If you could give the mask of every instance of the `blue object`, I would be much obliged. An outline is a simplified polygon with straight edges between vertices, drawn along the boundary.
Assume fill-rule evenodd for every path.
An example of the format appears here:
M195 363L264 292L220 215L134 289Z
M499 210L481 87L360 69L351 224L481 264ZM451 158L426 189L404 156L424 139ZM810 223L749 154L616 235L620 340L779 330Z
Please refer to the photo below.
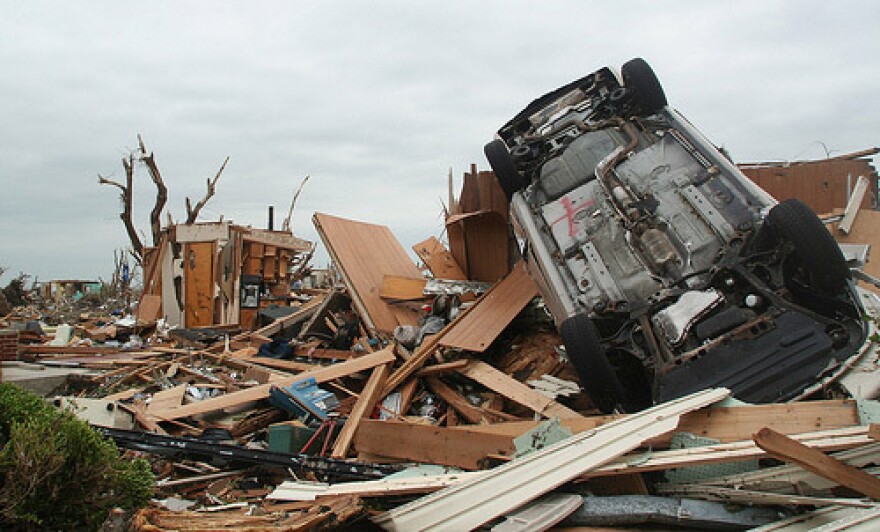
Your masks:
M307 424L314 421L321 422L327 420L330 412L339 406L339 402L335 395L318 387L315 378L309 378L302 381L296 382L288 386L271 386L269 401L274 406L294 413L302 419Z

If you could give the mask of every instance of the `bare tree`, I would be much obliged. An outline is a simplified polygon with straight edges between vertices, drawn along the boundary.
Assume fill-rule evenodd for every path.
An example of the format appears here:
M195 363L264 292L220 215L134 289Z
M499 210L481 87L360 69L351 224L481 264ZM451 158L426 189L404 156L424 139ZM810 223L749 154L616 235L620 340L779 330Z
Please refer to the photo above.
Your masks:
M132 246L132 254L136 260L138 265L142 265L145 247L135 227L132 216L133 196L133 182L136 163L140 163L145 166L157 190L155 202L150 214L150 224L153 247L159 244L162 229L161 224L161 216L168 200L168 191L160 172L153 153L147 150L142 136L137 134L138 149L131 152L122 162L126 177L124 184L105 177L98 174L98 184L115 186L120 189L120 195L122 203L122 211L119 216L124 225ZM187 219L185 223L190 224L195 222L201 210L216 191L216 184L229 160L227 156L214 178L207 180L208 189L204 198L193 208L188 197L186 199ZM168 225L174 225L171 216L168 212Z
M311 175L306 175L301 182L292 199L287 216L284 220L282 224L282 230L287 231L291 231L290 225L292 216L294 211L295 204L306 183L309 179Z

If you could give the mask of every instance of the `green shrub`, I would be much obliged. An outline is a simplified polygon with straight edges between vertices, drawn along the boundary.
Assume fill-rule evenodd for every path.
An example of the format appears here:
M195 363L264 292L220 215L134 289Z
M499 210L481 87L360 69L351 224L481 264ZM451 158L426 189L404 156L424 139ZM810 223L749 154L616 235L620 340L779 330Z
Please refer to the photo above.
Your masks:
M64 530L96 530L114 507L135 508L144 505L152 494L154 478L146 460L124 460L113 442L105 439L85 422L68 412L58 411L42 399L11 384L0 384L0 514L0 529L5 525L24 528L33 527Z

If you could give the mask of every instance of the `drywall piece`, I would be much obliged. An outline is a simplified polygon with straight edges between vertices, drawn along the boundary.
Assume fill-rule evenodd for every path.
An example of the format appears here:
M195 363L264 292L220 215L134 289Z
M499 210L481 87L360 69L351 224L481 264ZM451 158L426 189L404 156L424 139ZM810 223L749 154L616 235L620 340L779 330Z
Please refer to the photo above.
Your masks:
M330 256L339 269L357 311L371 331L390 333L399 325L416 325L418 320L417 312L407 307L388 303L379 297L383 276L390 275L413 278L421 277L421 273L392 233L388 227L349 220L317 212L313 217L313 222Z
M373 518L374 522L387 530L420 530L425 529L457 531L473 529L546 493L582 474L588 472L641 445L645 440L671 430L677 425L681 414L707 406L728 396L730 391L724 389L709 389L656 406L627 418L575 436L514 461L500 466L458 484L399 507Z
M880 500L880 480L859 469L841 462L817 450L806 446L784 435L765 427L756 433L753 438L756 444L772 456L787 462L793 462L816 474L830 479L844 486L854 490L875 500Z
M504 516L504 521L492 527L492 532L540 532L549 529L575 511L583 504L584 500L581 495L565 493L549 493Z
M810 495L814 496L830 493L838 484L825 478L805 470L796 464L786 464L780 466L765 468L753 472L736 474L702 481L696 485L709 489L713 487L735 487L747 490L766 492L771 491L776 493ZM831 454L834 458L855 467L864 468L871 464L880 463L880 443L872 443Z
M130 430L134 428L135 424L133 416L126 411L118 407L114 402L103 399L80 398L59 396L53 399L53 403L56 407L70 411L79 418L97 426Z
M545 395L514 379L485 362L474 360L457 372L479 383L513 401L529 408L537 413L546 417L571 418L583 417L580 414L559 403Z
M846 530L854 532L858 531L871 532L880 529L880 505L869 508L835 507L821 508L807 513L776 521L760 527L752 528L751 532L802 532L818 530L831 531L837 531Z
M838 230L845 234L849 234L864 198L866 192L869 185L869 179L864 176L859 176L857 182L844 210L843 218L838 224Z
M522 263L518 263L508 275L477 300L468 316L456 321L455 325L445 335L439 343L444 346L479 352L485 351L496 338L537 294L537 287L526 271Z
M871 507L876 504L859 499L829 498L764 492L698 484L694 485L662 485L657 488L657 493L667 495L689 497L735 504L752 505L778 505L787 506L794 505L820 507L836 505L858 507Z
M294 383L313 377L317 383L321 383L358 372L371 369L375 366L392 363L396 358L390 347L380 351L328 366L304 372L294 376L272 375L268 383L230 393L214 398L169 409L165 409L153 413L163 419L175 419L219 410L262 399L267 399L272 386L288 386Z
M292 501L313 501L319 496L325 495L330 486L328 483L302 481L285 481L265 497L269 500Z
M752 441L748 440L695 448L649 452L642 456L628 457L613 460L606 464L593 470L584 476L589 477L657 471L673 468L746 460L764 456L765 452ZM810 447L825 451L848 449L874 442L869 435L869 427L860 426L847 428L793 435L792 438Z

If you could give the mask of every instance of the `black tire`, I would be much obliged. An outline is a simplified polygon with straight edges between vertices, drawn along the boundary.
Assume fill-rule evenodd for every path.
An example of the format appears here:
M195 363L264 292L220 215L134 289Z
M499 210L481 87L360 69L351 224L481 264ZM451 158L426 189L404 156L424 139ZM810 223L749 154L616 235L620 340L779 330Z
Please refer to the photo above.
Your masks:
M600 335L594 323L585 314L578 314L567 319L561 324L560 333L569 359L576 370L582 387L587 393L595 406L605 413L611 413L627 403L627 395L606 355L601 343Z
M508 200L510 200L515 193L525 187L525 181L517 169L513 160L504 142L500 139L496 139L485 145L484 152L489 163L498 181Z
M643 113L650 114L666 106L668 102L664 91L653 70L643 58L635 58L622 65L621 72L624 86L634 92Z
M768 214L768 221L777 238L791 243L794 249L791 259L796 261L797 269L806 274L806 283L813 288L828 293L838 290L845 285L850 276L849 268L838 244L809 206L794 197L775 205Z

